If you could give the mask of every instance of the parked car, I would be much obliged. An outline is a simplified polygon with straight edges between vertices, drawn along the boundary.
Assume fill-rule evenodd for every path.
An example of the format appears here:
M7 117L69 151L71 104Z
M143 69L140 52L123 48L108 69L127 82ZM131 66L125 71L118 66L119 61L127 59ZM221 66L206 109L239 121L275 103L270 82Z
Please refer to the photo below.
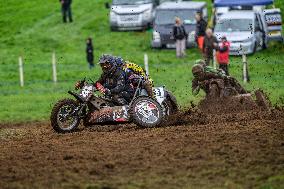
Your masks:
M218 0L214 1L215 13L214 21L218 23L215 26L215 32L216 36L220 39L224 35L226 35L231 44L230 54L234 55L245 54L251 54L258 50L268 47L269 41L279 41L283 42L281 10L276 8L272 9L265 9L269 5L273 4L273 0L240 0L236 1L228 0Z
M230 53L232 55L247 54L251 54L266 47L267 45L266 31L265 22L263 18L259 13L252 11L230 11L230 12L223 14L220 18L215 27L215 33L216 37L220 40L222 36L226 36L229 42L231 42Z
M182 1L184 2L167 2L163 3L156 8L156 13L153 26L153 33L151 45L154 48L160 48L164 47L169 48L175 48L175 42L173 38L172 30L175 23L175 18L176 16L180 17L183 21L184 26L186 31L189 35L187 42L187 47L191 47L196 45L195 42L195 34L196 24L195 15L197 11L202 12L205 19L207 20L207 9L206 2L188 2Z
M277 9L267 9L263 10L263 14L266 22L267 30L266 37L267 35L268 41L278 41L283 42L282 27L282 23L281 10L276 8Z
M230 6L222 7L215 7L214 18L215 22L219 22L218 21L221 16L222 15L230 11L235 11L237 10L242 11L242 10L246 11L248 10L259 11L259 12L265 9L265 6L257 5L253 6L232 6L228 7Z
M155 0L113 0L111 6L108 5L107 7L110 7L110 14L109 19L111 30L139 30L147 28L151 26L153 21L155 11L155 7L157 6L159 1Z

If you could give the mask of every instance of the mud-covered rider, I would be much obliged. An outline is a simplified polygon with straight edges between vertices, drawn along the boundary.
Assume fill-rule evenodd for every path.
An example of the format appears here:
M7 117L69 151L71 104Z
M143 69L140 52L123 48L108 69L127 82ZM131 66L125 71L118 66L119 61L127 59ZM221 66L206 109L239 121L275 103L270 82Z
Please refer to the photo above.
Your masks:
M127 80L126 73L121 68L116 65L115 59L113 56L109 55L102 55L99 60L99 63L101 67L103 72L100 78L96 83L96 85L100 85L99 84L103 85L105 94L113 99L113 101L119 105L124 105L129 104L131 100L133 97L134 92L132 88Z
M226 75L224 71L220 69L214 69L213 67L207 66L203 60L198 60L194 66L192 68L192 73L194 77L192 81L192 91L193 95L197 95L199 93L200 89L204 90L206 94L208 94L210 89L210 82L215 79L219 79L224 81L224 85L234 87L235 90L240 94L246 94L247 92L238 82L236 79Z
M129 81L132 85L134 88L138 85L139 81L141 85L147 92L148 96L153 97L153 81L150 77L142 67L134 63L128 61L124 61L121 57L116 57L116 65L124 70Z

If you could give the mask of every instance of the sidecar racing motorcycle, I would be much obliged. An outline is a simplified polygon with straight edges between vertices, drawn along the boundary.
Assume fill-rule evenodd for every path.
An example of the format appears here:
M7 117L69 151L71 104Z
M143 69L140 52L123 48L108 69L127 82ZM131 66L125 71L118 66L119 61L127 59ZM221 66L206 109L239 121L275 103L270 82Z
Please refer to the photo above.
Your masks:
M143 128L159 126L169 115L177 111L177 103L175 97L163 87L159 87L153 88L153 91L155 98L150 98L145 91L145 90L138 86L135 91L134 97L128 105L118 105L109 97L97 94L96 92L103 92L105 88L101 85L93 82L87 81L84 79L78 93L71 91L67 92L75 98L75 99L68 98L60 100L55 104L52 110L50 119L51 121L51 125L56 132L63 133L71 132L77 129L82 121L84 126L99 125L118 123L130 123L132 122Z
M239 106L241 106L241 104L251 104L250 108L258 107L264 110L268 110L271 108L271 104L269 100L265 94L261 89L257 89L253 92L248 92L243 89L242 93L239 92L242 87L241 86L238 82L234 82L236 86L234 86L229 83L224 82L224 80L220 79L210 79L206 84L205 90L206 92L206 98L207 100L220 101L221 104L225 102L226 102L226 107L230 105L235 106L235 102L240 102Z

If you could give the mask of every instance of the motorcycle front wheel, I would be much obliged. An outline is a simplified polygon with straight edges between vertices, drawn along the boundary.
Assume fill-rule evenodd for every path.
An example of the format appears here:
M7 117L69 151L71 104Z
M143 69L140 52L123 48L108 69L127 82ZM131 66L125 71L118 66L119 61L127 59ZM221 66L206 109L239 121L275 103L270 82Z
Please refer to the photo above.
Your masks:
M208 96L208 98L212 100L213 99L219 98L220 97L220 93L218 85L214 83L215 84L211 84L210 88L209 91L210 89Z
M76 113L78 107L78 103L75 100L71 99L65 99L58 101L54 106L52 110L50 119L52 128L57 132L60 133L67 133L76 130L80 123L80 119L78 115Z

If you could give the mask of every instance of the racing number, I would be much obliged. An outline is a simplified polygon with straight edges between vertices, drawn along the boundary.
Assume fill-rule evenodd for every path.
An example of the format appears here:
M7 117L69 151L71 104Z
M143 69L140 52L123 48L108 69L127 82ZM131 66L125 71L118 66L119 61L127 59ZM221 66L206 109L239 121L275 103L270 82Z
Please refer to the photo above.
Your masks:
M82 89L81 94L81 95L83 98L87 98L92 92L92 86L88 86L90 87L86 86Z
M156 97L161 97L162 95L161 90L159 89L155 89L154 92Z

